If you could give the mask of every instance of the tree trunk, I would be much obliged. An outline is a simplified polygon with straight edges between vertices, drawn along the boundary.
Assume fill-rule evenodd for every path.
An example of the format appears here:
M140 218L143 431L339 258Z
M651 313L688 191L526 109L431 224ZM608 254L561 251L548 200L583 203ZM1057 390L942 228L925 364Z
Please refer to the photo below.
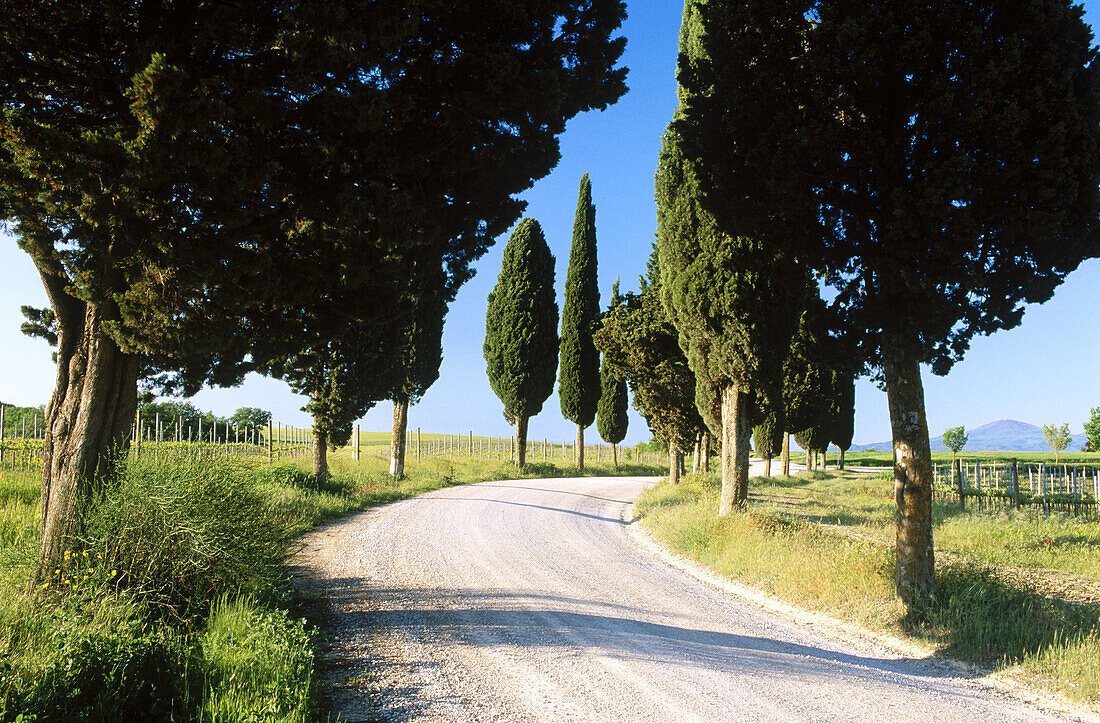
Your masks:
M892 431L897 523L897 589L900 598L909 610L923 598L935 594L934 561L931 508L932 474L931 457L920 368L916 355L895 339L886 339L883 345L883 369L885 377Z
M781 456L782 474L785 478L790 475L790 434L784 431L783 438Z
M845 450L841 449L838 455L838 470L843 471L845 468Z
M583 471L584 467L584 427L577 423L577 432L575 450L575 464L577 469Z
M526 451L528 427L528 417L517 417L515 424L516 429L515 442L515 447L513 459L517 467L522 470L525 466L526 460Z
M408 397L397 396L393 401L393 416L390 453L390 475L395 478L403 477L406 452L406 442L407 418L409 402Z
M676 446L675 442L670 442L669 449L669 482L672 484L678 484L680 481L680 464L679 451Z
M952 468L959 497L959 503L960 509L965 510L965 492L962 474L961 473L959 460L953 458L952 463Z
M765 460L765 476L770 478L771 474L772 458L768 456Z
M136 355L123 353L104 330L104 322L118 320L117 308L110 304L90 304L75 299L64 292L64 283L59 276L41 273L57 319L58 339L55 387L45 413L43 464L40 510L42 533L38 558L33 580L36 585L52 582L55 569L67 570L63 551L72 549L83 524L83 511L93 492L114 477L116 460L126 449L137 406L138 359Z
M701 472L705 474L709 472L710 448L710 435L709 428L702 433L701 446Z
M702 432L696 434L696 436L693 448L692 461L692 474L696 474L699 470L700 454Z
M619 467L618 454L618 449L617 444L613 443L611 446L612 447L612 451L614 470L618 471Z
M316 422L314 426L313 443L313 474L318 484L324 483L327 479L329 475L328 460L327 461L328 441L327 433L318 431Z
M735 505L742 506L746 502L751 435L752 393L739 388L737 385L731 384L724 387L721 392L722 450L722 479L719 515L728 515Z

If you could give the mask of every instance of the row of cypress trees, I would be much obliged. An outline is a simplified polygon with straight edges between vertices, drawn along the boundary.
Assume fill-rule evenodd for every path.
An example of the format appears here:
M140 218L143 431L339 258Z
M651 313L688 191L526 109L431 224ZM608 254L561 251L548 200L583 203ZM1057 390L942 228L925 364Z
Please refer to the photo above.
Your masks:
M1043 302L1083 259L1100 255L1100 62L1081 8L1067 0L955 0L939 2L828 0L695 0L685 3L677 74L679 105L665 135L656 179L661 296L697 381L696 397L704 416L719 411L723 476L720 514L745 503L750 423L762 410L808 410L814 405L792 405L781 381L792 373L803 381L792 390L823 402L809 417L772 424L799 431L805 445L817 449L831 436L820 429L829 400L852 394L846 376L865 372L881 383L887 393L894 446L898 595L909 608L936 594L931 517L932 471L920 363L943 375L967 351L971 337L1018 325L1026 303ZM845 374L831 396L813 392L834 384L827 365L790 370L800 344L811 354L814 335L842 343L844 363L831 367ZM819 284L832 290L827 305L819 299Z
M488 296L484 353L491 388L504 405L504 418L515 427L517 467L524 467L529 417L537 415L552 392L556 375L562 416L576 425L575 465L579 469L584 469L584 430L598 418L598 428L603 439L613 446L617 465L617 445L624 438L627 428L625 382L601 361L592 336L600 316L597 268L595 214L589 177L587 173L581 179L562 309L560 339L558 333L558 310L554 286L554 260L539 222L527 217L514 230L506 246L497 284ZM612 297L618 297L617 284Z

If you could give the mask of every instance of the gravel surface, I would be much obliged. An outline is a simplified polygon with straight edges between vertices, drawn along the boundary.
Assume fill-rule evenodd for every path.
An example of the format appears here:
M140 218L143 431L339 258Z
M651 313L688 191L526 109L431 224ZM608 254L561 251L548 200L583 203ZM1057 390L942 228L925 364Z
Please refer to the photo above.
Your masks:
M295 574L310 617L322 629L323 688L334 713L346 721L918 721L1033 721L1078 720L1009 695L940 660L902 655L872 641L826 634L686 570L655 551L626 521L631 503L651 478L579 478L485 483L447 489L349 517L316 530L306 537Z

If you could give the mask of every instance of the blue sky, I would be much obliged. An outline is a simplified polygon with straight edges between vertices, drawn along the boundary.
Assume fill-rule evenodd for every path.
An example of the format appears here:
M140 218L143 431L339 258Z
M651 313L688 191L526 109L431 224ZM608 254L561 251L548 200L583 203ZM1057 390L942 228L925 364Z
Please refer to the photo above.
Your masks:
M561 139L562 158L557 168L522 196L528 203L527 214L540 220L557 261L556 286L563 289L579 180L586 171L591 177L596 214L600 286L603 305L617 277L624 291L637 289L637 278L644 270L656 227L653 182L660 137L675 108L675 59L682 3L675 0L628 0L629 16L622 30L629 43L624 57L631 92L609 110L572 119ZM1096 312L1100 279L1100 259L1093 259L1071 274L1046 305L1029 307L1019 328L974 340L965 359L943 378L924 371L928 423L932 437L950 426L974 427L1006 417L1034 424L1067 423L1079 433L1092 407L1100 406L1100 315ZM510 435L500 404L489 388L482 356L485 303L500 266L505 237L476 264L477 274L460 292L448 316L444 334L444 360L439 380L410 412L410 427L436 432ZM47 305L34 267L12 238L0 233L0 401L25 405L46 403L55 377L47 345L20 334L20 304ZM192 400L197 406L227 415L243 405L270 409L279 423L306 426L309 418L299 409L305 402L280 382L253 376L239 388L203 390ZM869 444L891 438L885 394L863 379L857 384L856 443ZM561 417L555 394L530 423L531 439L572 440L575 428ZM390 405L384 401L361 421L363 429L382 431L390 429ZM627 444L650 437L643 420L632 412ZM1095 26L1100 20L1100 0L1085 2L1087 19ZM597 436L594 425L586 435L593 441Z

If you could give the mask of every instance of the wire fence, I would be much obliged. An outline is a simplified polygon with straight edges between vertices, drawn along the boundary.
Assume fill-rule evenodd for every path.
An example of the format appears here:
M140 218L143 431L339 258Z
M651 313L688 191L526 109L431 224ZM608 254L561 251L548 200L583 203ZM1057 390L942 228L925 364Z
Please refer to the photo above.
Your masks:
M1100 519L1100 467L1094 464L1048 464L1044 462L965 462L961 460L957 464L957 477L950 464L934 465L936 499L957 504L971 504L980 510L1010 506L1040 508L1047 512L1056 511L1089 519Z

